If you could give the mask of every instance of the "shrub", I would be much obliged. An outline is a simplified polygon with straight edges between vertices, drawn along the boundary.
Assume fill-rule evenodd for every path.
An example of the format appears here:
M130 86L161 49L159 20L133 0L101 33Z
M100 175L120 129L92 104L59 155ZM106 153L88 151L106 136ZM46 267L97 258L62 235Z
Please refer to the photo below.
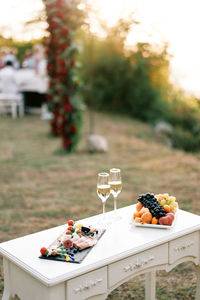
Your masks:
M191 132L180 127L176 127L170 135L171 141L172 139L172 144L174 148L177 148L185 150L185 151L194 152L198 151L200 148L200 134L196 135Z
M158 118L166 118L165 116L168 110L168 105L164 100L160 88L154 86L149 74L151 70L151 66L146 58L143 57L141 53L126 57L124 54L116 53L110 53L110 56L106 51L105 56L103 52L94 63L92 67L92 79L90 88L85 95L85 102L90 106L96 109L129 114L133 117L142 120L151 122ZM85 70L83 81L87 83L90 79L90 75L86 68ZM92 98L92 101L88 100Z
M194 131L200 122L200 114L197 100L184 98L180 96L180 98L179 99L175 98L170 104L169 102L169 108L168 121L173 125L181 127L187 130Z

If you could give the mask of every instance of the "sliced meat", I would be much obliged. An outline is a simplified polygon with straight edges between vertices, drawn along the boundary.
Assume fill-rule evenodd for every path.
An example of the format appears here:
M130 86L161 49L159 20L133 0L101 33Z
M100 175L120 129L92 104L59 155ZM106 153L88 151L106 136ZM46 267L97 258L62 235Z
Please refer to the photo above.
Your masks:
M98 240L93 239L85 238L86 237L82 238L77 242L77 247L79 247L81 249L85 249L89 247L91 247L95 245L96 245L97 241Z

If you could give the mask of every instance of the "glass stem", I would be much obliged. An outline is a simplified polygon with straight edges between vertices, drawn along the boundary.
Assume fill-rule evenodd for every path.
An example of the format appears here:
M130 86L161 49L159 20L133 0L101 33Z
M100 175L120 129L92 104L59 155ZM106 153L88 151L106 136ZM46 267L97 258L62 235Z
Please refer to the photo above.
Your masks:
M103 202L103 215L105 212L105 203L107 202Z
M114 210L117 210L117 197L114 197Z

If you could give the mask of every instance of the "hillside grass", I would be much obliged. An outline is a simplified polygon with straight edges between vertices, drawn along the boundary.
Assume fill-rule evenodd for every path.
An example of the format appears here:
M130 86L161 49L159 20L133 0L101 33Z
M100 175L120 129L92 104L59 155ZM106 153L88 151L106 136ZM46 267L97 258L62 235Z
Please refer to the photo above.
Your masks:
M200 191L199 187L200 177L200 163L199 156L168 148L154 133L153 129L145 124L121 116L98 113L94 113L95 121L95 133L102 135L108 140L109 152L102 154L91 154L87 152L86 140L89 133L89 114L86 110L84 117L84 127L81 141L76 152L70 155L61 155L58 150L61 143L60 139L50 137L48 122L40 120L39 116L29 115L22 119L13 120L8 116L0 116L0 242L8 240L65 223L68 218L79 219L101 213L102 205L96 194L96 183L97 173L101 171L107 171L112 167L118 167L122 169L123 191L119 197L118 206L122 207L135 203L139 194L146 192L162 193L167 192L176 196L181 208L200 215ZM157 300L178 299L194 299L196 280L193 263L184 263L174 269L169 274L163 271L157 272ZM115 290L108 298L113 300L132 299L140 300L144 299L144 276L139 276ZM3 267L0 259L0 298L3 291ZM113 201L110 197L106 205L107 210L113 210Z

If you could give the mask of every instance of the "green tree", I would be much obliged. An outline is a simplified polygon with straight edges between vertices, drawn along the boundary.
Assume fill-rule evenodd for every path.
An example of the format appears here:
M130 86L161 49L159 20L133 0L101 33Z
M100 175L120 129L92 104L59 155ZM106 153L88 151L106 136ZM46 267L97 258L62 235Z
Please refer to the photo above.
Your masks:
M130 21L119 20L118 24L112 28L108 29L106 37L103 39L96 36L93 39L93 49L92 62L88 53L89 53L87 40L84 44L85 50L82 54L81 59L83 67L81 74L83 82L87 87L85 95L85 102L88 98L94 100L87 103L98 109L104 110L117 111L130 114L132 116L147 121L152 121L161 116L164 118L167 111L167 105L164 100L162 92L168 83L168 73L163 70L165 68L168 72L169 63L167 57L166 45L161 53L153 52L150 44L137 44L137 50L127 51L125 45L127 36L134 22ZM154 76L159 73L163 73L161 81L160 76Z

